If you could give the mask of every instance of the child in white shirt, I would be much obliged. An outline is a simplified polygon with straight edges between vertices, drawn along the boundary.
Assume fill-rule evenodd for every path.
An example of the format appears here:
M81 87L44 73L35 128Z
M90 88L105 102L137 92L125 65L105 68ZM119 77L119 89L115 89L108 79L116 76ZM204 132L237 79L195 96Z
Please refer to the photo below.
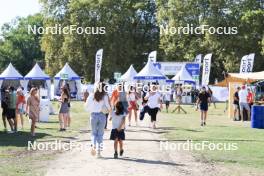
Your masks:
M124 130L125 124L125 119L126 115L124 111L124 106L123 108L122 102L117 102L115 106L115 110L112 114L112 118L109 120L112 120L112 129L110 137L110 140L114 140L114 150L115 148L114 158L118 158L118 154L117 149L118 151L118 146L119 144L120 152L120 156L122 156L124 152L123 147L123 140L125 140L125 134Z

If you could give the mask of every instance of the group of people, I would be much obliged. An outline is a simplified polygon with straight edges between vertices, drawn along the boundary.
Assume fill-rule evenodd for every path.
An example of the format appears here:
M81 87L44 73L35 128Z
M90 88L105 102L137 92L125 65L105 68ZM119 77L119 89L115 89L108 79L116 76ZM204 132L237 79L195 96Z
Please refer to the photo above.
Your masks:
M34 87L30 90L29 96L26 101L26 99L23 93L23 87L19 87L17 90L12 86L10 86L10 87L2 89L1 100L2 114L2 118L5 130L9 133L16 133L18 130L18 121L22 122L21 123L21 127L23 130L24 126L24 119L23 115L25 115L29 117L31 125L31 135L35 137L35 131L36 121L38 121L39 117L39 109L40 99L38 95L38 89ZM7 125L6 121L8 121L11 131L7 131Z
M136 126L138 122L137 116L139 108L139 101L141 100L142 109L140 113L140 120L143 120L145 113L149 114L151 118L151 123L153 128L156 128L157 112L162 108L162 104L161 95L157 90L157 84L151 84L149 91L140 90L136 90L136 87L130 86L129 90L125 91L123 84L119 84L115 90L113 91L110 97L105 89L105 83L99 83L94 93L89 94L85 104L86 104L86 108L91 114L90 120L91 128L91 139L92 143L91 148L91 154L96 156L100 158L103 145L103 140L104 130L106 126L108 119L112 122L112 128L110 136L110 139L114 141L114 158L118 158L118 156L122 156L124 152L123 144L123 140L125 140L126 117L128 116L128 126L131 126L132 117L132 113L134 114ZM119 153L117 152L119 147Z
M132 122L132 114L134 117L135 125L138 126L138 113L140 120L143 120L146 113L150 115L150 124L153 129L157 127L156 122L158 113L162 108L165 99L166 109L168 110L170 99L171 101L171 91L167 90L167 92L163 94L159 91L158 83L152 83L146 86L149 89L139 89L131 85L127 91L126 91L123 84L118 84L116 88L110 96L105 88L107 84L103 83L99 83L95 88L94 93L87 93L85 97L86 101L85 102L86 108L90 113L91 137L92 144L91 147L91 154L100 157L103 145L103 139L104 131L107 127L108 120L112 121L112 128L110 136L110 139L114 141L114 158L118 158L118 156L122 156L124 152L123 141L125 138L126 116L128 120L128 126L131 126ZM39 121L40 107L40 96L36 87L32 87L27 98L23 95L23 88L18 88L16 91L14 87L10 87L2 92L2 105L3 111L2 115L5 128L6 128L6 119L8 120L12 133L17 131L17 119L20 118L22 129L24 124L23 115L25 115L29 117L31 125L31 135L35 136L36 121ZM65 131L70 125L71 121L70 114L71 100L69 86L65 85L61 87L61 94L59 100L60 104L59 111L59 117L60 131ZM210 101L211 94L203 87L197 97L197 106L201 111L201 126L207 125L206 124L208 105ZM180 106L182 93L182 89L179 85L176 90L176 100L179 102L175 109L180 108L184 111Z
M242 85L242 87L237 87L237 88L233 96L233 101L234 115L233 119L236 121L240 121L242 118L242 121L245 121L250 119L251 107L253 104L253 94L250 88L246 88L246 85ZM247 119L246 117L247 115ZM245 112L247 113L244 113Z
M40 99L39 90L36 86L31 88L27 97L24 94L24 88L19 86L16 90L14 86L10 86L10 87L2 89L1 94L2 119L5 130L9 133L16 133L18 130L18 122L22 123L21 124L21 129L24 130L24 116L28 117L29 122L31 127L31 136L34 137L35 135L36 122L40 121L39 120L40 110ZM61 87L61 95L59 99L60 104L59 105L59 117L60 131L65 131L70 125L71 120L70 115L70 95L68 85L67 87L67 83L65 86ZM7 121L10 127L10 131L8 130L7 125Z

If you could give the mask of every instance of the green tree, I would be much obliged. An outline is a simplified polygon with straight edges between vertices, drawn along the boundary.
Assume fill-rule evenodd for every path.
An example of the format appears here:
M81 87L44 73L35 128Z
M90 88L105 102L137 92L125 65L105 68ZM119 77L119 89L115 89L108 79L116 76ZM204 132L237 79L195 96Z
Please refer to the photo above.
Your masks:
M37 14L26 18L19 18L15 19L12 23L7 23L2 26L2 40L0 43L0 67L2 71L11 61L19 71L21 74L25 75L33 66L35 62L39 62L43 63L44 58L44 54L41 50L40 45L41 35L37 34L29 33L28 30L28 25L34 26L34 25L38 26L42 26L42 19L43 19L41 14Z
M152 0L142 2L138 0L137 1L117 0L116 1L102 0L98 1L90 0L63 1L59 5L57 0L49 1L43 0L44 8L50 10L44 10L48 17L45 21L45 26L53 25L58 23L64 26L75 24L81 27L105 27L106 34L102 35L81 35L77 34L67 35L44 35L42 42L42 47L46 54L45 59L49 68L49 72L53 74L58 71L58 66L53 63L58 63L61 67L65 62L69 62L72 67L76 70L78 74L85 76L86 79L92 81L94 76L94 66L95 54L98 49L104 48L103 60L102 77L107 78L112 77L114 71L124 72L128 68L130 64L134 64L138 68L142 68L143 64L147 56L143 54L152 50L158 49L158 29L156 25L156 20L155 16L156 8L155 2ZM58 6L58 8L53 8L54 6ZM62 9L59 13L58 9Z

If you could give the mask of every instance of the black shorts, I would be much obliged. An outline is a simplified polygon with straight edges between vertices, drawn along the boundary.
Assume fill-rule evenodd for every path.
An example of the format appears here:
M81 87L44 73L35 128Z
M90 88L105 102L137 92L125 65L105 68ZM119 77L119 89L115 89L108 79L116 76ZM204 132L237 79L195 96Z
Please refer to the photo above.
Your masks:
M5 108L3 108L2 111L2 117L6 117L8 112L9 111Z
M170 101L165 101L165 105L168 106L170 105Z
M7 112L6 117L7 115L7 119L15 119L16 117L16 109L8 109Z
M208 111L208 103L201 103L200 106L200 110L203 111Z
M125 140L125 133L123 128L121 131L119 131L116 129L112 129L111 131L110 140L117 140L115 139L121 140Z
M148 114L149 114L151 118L151 122L156 121L157 117L157 114L159 110L159 108L152 108L154 109L150 108L148 110Z

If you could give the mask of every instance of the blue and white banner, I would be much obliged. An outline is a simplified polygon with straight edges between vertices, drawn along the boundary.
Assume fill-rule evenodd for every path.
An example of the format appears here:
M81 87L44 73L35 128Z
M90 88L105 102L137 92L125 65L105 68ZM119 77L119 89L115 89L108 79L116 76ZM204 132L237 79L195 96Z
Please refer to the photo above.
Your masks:
M202 54L199 54L195 57L194 62L201 64L202 62Z
M148 60L150 60L154 63L156 63L157 59L156 56L157 58L157 51L151 51L153 52L149 53L148 58Z
M103 53L103 49L101 49L97 51L95 59L95 83L100 82L100 75L102 64Z
M209 84L210 73L211 67L211 61L212 53L206 55L205 56L203 60L203 66L202 81L202 85L204 86Z
M247 59L248 55L246 55L242 57L240 65L240 73L247 73L247 68L246 70L247 66Z
M247 72L252 72L253 71L254 59L255 55L256 54L252 53L248 55L247 60Z
M251 54L243 56L241 60L240 69L240 73L248 73L253 71L253 67L255 54L253 53L251 53Z

